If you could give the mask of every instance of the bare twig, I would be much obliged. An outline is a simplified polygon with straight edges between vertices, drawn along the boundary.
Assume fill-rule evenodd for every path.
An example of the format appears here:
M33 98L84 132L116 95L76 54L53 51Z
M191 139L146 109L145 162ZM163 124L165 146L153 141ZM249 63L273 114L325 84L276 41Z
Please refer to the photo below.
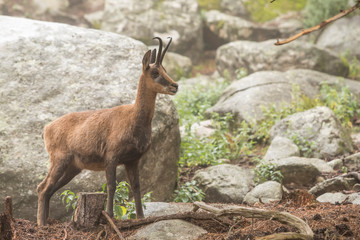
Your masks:
M111 218L107 213L108 212L102 211L102 213L106 218L119 237L121 240L125 240L125 238L124 238L119 230Z
M68 232L67 231L65 227L63 231L64 231L64 236L63 240L66 240L68 236Z
M194 204L198 207L213 213L217 216L231 215L236 214L249 218L255 218L275 220L284 224L287 224L294 227L298 229L300 233L286 233L274 234L260 238L259 239L312 239L313 237L313 233L310 227L301 219L297 217L286 212L281 212L264 210L260 209L243 207L239 206L234 206L228 207L221 209L211 206L201 202L195 202Z
M352 7L346 10L342 11L338 14L328 19L313 27L303 30L299 33L292 36L282 41L279 41L279 38L275 44L276 45L282 45L290 42L302 36L310 33L314 31L318 30L322 28L328 24L338 19L347 15L352 12L358 8L360 8L360 1L358 0L356 4Z

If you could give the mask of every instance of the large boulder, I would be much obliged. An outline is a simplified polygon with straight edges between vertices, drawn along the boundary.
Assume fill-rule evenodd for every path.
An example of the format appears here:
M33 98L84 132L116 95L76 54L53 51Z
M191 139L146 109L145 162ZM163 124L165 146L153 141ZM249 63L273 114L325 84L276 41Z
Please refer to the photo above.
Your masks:
M309 186L313 184L316 180L317 176L318 176L323 172L331 172L334 170L326 164L326 162L320 159L314 158L290 157L286 158L273 160L269 161L275 165L276 165L276 169L280 171L283 176L283 183L286 184L294 183L305 186Z
M356 15L350 18L342 18L336 21L324 29L319 37L316 42L317 46L330 49L339 54L342 54L347 52L355 56L360 60L360 48L355 46L360 46L360 15Z
M281 136L287 137L291 139L299 139L301 144L308 144L305 146L299 146L299 148L311 147L312 151L307 153L309 157L323 158L332 157L342 154L348 153L353 151L353 146L351 138L331 109L321 106L323 107L318 107L302 112L296 113L285 118L276 123L271 129L270 133L270 137Z
M279 202L282 198L283 193L282 186L281 184L275 181L268 181L258 185L248 193L246 195L243 201L249 204L254 204L258 202L266 203Z
M43 127L48 123L69 112L106 108L133 102L136 95L137 86L142 67L142 58L147 49L143 43L117 34L74 27L62 24L50 23L10 17L0 16L0 93L1 97L0 106L0 199L8 195L13 196L15 216L30 219L36 218L37 196L36 187L46 175L49 166L49 162L42 138ZM159 95L153 122L153 143L151 148L141 161L140 169L140 177L142 193L153 191L152 196L158 200L168 200L175 188L180 147L180 137L176 110L169 96ZM75 192L99 190L105 181L105 173L84 171L65 187ZM64 189L52 198L51 217L58 218L64 214L64 207L61 203L58 196ZM118 167L118 180L125 180L125 174L123 167Z
M289 12L280 16L268 21L263 24L263 27L274 28L281 32L280 33L280 34L282 38L286 38L289 37L294 34L301 31L303 29L302 18L301 14L298 12ZM297 41L301 41L305 39L307 40L307 38L303 37L298 39L297 40Z
M278 108L286 104L290 104L292 100L293 92L292 94L294 84L299 86L302 93L311 98L316 97L319 93L322 82L326 82L330 85L342 80L356 96L360 99L360 83L356 81L341 78L312 70L300 69L290 70L285 72L273 71L267 71L257 72L234 82L229 86L225 90L221 95L219 101L212 107L207 110L207 113L217 112L222 115L228 113L232 113L239 123L243 120L250 122L254 120L260 120L264 118L263 114L262 107L274 106Z
M133 235L128 240L151 240L153 239L170 240L176 239L181 240L193 240L197 239L202 235L207 233L207 231L200 227L189 222L182 220L176 219L171 220L167 220L159 221L140 229Z
M173 37L172 51L176 52L189 57L194 61L198 60L200 56L202 48L202 22L199 12L199 8L196 0L175 0L177 1L167 0L162 1L154 0L147 1L135 0L106 0L101 30L110 31L123 34L142 41L149 45L154 44L153 37L158 36L165 38L168 37Z
M280 159L295 156L300 156L300 151L298 146L291 140L285 137L277 136L271 141L271 143L263 159L267 161L275 159Z
M274 44L277 40L268 40L263 42L241 41L232 42L224 45L217 49L216 56L216 66L220 74L224 74L224 70L234 78L236 75L236 71L241 68L246 69L249 74L254 72L261 71L270 70L285 71L291 69L299 69L299 68L316 70L322 72L328 73L332 75L343 76L347 76L348 72L348 68L341 60L338 55L331 51L326 49L323 49L311 43L300 41L295 41L285 45L279 46L275 46Z
M242 202L246 194L249 192L253 185L253 177L254 175L252 171L235 165L228 164L224 164L206 168L206 169L197 171L193 179L198 182L200 188L204 191L206 196L205 201L208 202L238 203L242 203Z
M207 11L204 15L204 39L206 39L206 48L211 49L215 49L224 44L225 43L232 42L238 40L262 41L279 37L280 33L277 29L269 27L264 27L260 24L256 24L242 18L229 15L223 13L216 10Z

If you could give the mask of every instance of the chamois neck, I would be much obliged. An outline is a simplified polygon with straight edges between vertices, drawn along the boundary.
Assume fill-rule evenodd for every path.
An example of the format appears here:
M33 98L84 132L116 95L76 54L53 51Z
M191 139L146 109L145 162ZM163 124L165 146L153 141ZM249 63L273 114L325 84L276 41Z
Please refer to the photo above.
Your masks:
M146 80L144 75L142 74L140 77L137 93L136 99L134 104L135 110L135 121L140 122L144 124L151 124L151 123L154 113L156 97L157 93L149 89L148 88L146 84Z

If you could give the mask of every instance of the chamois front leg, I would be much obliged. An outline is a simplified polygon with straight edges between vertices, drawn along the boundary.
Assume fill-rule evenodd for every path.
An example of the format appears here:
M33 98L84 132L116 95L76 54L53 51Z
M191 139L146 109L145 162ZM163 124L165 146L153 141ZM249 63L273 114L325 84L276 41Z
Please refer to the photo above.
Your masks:
M116 188L116 165L114 164L110 164L106 167L106 171L107 189L107 208L106 210L107 212L110 217L113 217L113 206L114 196Z
M134 162L136 163L126 164L125 167L130 184L134 197L135 201L136 213L137 219L142 218L144 218L144 215L142 206L140 190L139 171L138 167L139 161Z

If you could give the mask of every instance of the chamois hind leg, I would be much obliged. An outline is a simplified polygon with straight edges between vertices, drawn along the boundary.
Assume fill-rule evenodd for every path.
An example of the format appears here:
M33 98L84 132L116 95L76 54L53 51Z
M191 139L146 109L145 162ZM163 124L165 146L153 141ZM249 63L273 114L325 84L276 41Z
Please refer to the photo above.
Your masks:
M113 217L113 206L114 196L116 188L116 169L117 165L115 164L108 164L105 170L107 185L107 206L106 210L109 216L112 217Z
M139 172L138 165L139 161L134 162L136 163L126 164L125 167L126 171L134 197L135 201L136 213L137 218L144 218L144 216L141 199L140 189Z
M48 216L50 199L54 191L56 184L63 175L64 174L69 162L69 159L60 158L59 161L55 161L51 160L51 165L48 173L45 179L39 184L38 189L38 205L37 218L37 222L39 226L43 226L46 225L46 221Z

